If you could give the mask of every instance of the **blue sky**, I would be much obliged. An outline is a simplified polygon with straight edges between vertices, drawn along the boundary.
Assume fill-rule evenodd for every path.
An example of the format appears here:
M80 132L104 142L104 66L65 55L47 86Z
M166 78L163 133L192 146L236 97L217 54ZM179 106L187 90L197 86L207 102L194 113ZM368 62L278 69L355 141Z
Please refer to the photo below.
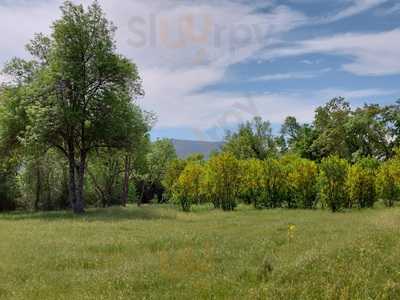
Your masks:
M188 139L221 140L226 129L234 128L237 124L258 115L271 122L276 130L287 115L293 115L303 122L311 122L316 107L337 96L346 97L354 107L366 103L390 104L400 98L400 26L398 21L400 16L400 2L393 0L228 0L185 1L181 0L123 1L100 0L107 15L119 28L116 37L119 51L137 63L143 79L146 96L138 100L143 109L156 113L159 119L152 133L153 138L163 137ZM60 15L58 8L61 2L57 0L11 1L0 0L0 22L2 27L0 64L13 56L24 56L23 46L35 32L49 32L49 24ZM73 1L87 4L91 1Z

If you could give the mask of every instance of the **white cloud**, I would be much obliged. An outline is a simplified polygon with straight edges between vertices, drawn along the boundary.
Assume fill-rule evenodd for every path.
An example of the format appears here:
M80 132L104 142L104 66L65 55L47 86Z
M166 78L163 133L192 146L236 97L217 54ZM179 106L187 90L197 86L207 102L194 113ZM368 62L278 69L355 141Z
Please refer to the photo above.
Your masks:
M26 57L26 53L24 47L26 45L36 32L41 32L48 33L51 24L60 14L58 8L59 5L57 1L53 2L46 2L14 1L16 2L4 3L0 3L0 24L1 28L0 43L1 47L0 62L1 66L6 61L15 56L22 57Z
M162 109L168 110L168 114L160 114L160 127L167 128L178 128L183 126L192 129L199 139L206 139L217 140L223 137L224 130L228 129L237 124L251 119L255 116L260 116L269 121L276 124L281 124L288 115L294 116L301 122L312 122L315 109L329 100L335 97L345 97L349 102L357 105L361 105L365 102L374 102L378 97L397 95L399 91L379 89L377 88L353 90L348 89L333 88L313 91L281 92L258 94L214 93L195 93L188 95L187 94L178 99L167 96L163 105ZM217 129L217 134L207 134L207 129L212 128Z
M400 29L376 33L353 33L341 34L330 37L323 37L294 43L290 46L268 50L262 56L267 59L289 56L296 56L319 53L340 55L349 57L352 61L343 65L343 69L351 73L358 75L385 75L400 74L400 61L397 56L400 52Z
M116 1L112 0L99 0L107 15L119 28L116 35L119 51L137 63L143 79L146 96L140 103L145 109L153 111L158 115L159 121L156 127L191 127L200 130L215 127L222 127L249 119L257 114L275 123L279 123L288 115L295 115L301 121L310 121L315 108L323 96L333 95L335 91L322 91L319 95L307 93L275 93L249 96L238 94L216 93L203 92L202 88L223 81L228 68L235 63L242 63L255 57L261 50L274 46L284 33L310 22L304 15L285 6L275 6L276 1L223 0L219 1L210 0L198 1L158 0L145 1L139 0ZM396 74L400 72L400 63L397 58L400 48L400 30L385 33L341 35L295 43L293 47L277 48L267 53L264 57L269 58L315 53L335 53L352 57L354 62L344 65L345 69L356 74ZM0 26L2 26L0 64L13 56L24 56L24 46L35 32L48 32L52 21L60 15L58 7L62 0L44 2L18 1L10 2L6 5L0 3ZM377 0L353 1L352 5L331 19L333 21L359 13L378 5ZM263 80L274 80L311 78L318 75L308 72L267 75ZM193 20L193 34L186 34L183 44L171 48L171 42L180 41L181 25L188 29ZM379 89L365 91L341 91L352 97L379 93ZM267 13L254 12L259 5L270 7ZM144 39L142 45L137 45L141 38L140 33ZM206 31L206 38L200 34ZM211 23L211 28L204 26ZM85 4L92 2L85 0Z
M376 89L370 88L372 89L347 90L343 89L337 89L331 88L333 89L324 89L316 92L314 96L324 101L337 97L343 97L350 100L358 100L360 99L364 101L368 101L377 97L386 96L390 96L398 94L399 90Z
M194 113L199 115L198 121L205 124L211 120L206 117L218 113L222 110L214 111L215 103L214 98L207 95L196 94L200 89L223 80L227 68L233 64L245 61L274 40L282 33L286 32L304 23L306 19L303 15L284 6L272 6L273 1L219 1L207 0L200 3L171 0L157 0L149 1L133 0L116 3L112 0L99 0L107 15L118 27L117 36L118 51L137 62L143 78L146 95L141 104L146 109L156 112L159 117L158 127L173 125L188 126L197 124ZM10 3L6 6L0 4L0 26L6 29L0 39L3 49L0 59L3 62L14 55L23 56L23 45L32 37L34 32L48 32L52 21L58 17L61 0L31 5L26 1ZM255 10L260 4L271 7L268 13L256 13ZM181 38L182 25L185 39L182 44L172 47ZM15 20L19 20L20 26L15 26ZM143 36L142 45L136 45ZM88 4L92 1L84 0L84 4Z
M252 81L271 81L290 80L294 80L311 79L319 76L332 70L329 67L324 69L315 71L297 72L281 73L264 75L264 76L257 77L251 80Z
M150 3L139 1L126 2L120 6L116 6L113 1L103 0L103 4L111 19L116 20L116 24L119 28L117 35L119 50L129 57L138 62L143 79L146 96L141 103L144 108L155 112L158 117L157 128L180 126L198 128L215 124L217 118L230 108L231 99L199 92L201 89L224 80L227 69L233 64L250 59L259 51L276 40L282 34L305 22L305 16L284 6L271 7L269 13L255 13L255 4L251 1L203 1L199 4L188 2L157 0ZM179 47L168 47L171 41L179 41L181 36L179 26L184 18L194 18L193 34L202 38L201 33L207 33L205 38L193 39L186 35ZM140 40L138 33L131 29L139 30L145 37L141 46L132 45ZM159 25L161 21L170 30L166 33L167 43ZM132 19L143 24L137 28L132 28ZM139 15L144 19L136 19Z
M10 76L9 76L5 74L0 73L0 85L3 84L10 82L11 80Z
M336 14L331 16L325 17L326 18L320 20L320 22L325 23L329 23L333 22L359 14L369 10L383 4L389 0L351 0L350 5Z

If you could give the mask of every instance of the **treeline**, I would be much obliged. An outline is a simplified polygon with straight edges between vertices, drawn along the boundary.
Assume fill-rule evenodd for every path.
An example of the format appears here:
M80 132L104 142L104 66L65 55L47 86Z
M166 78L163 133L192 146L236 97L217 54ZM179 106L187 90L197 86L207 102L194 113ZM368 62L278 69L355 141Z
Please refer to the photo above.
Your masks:
M5 66L4 73L12 80L0 86L0 211L20 209L46 210L71 209L76 213L83 213L87 206L125 205L129 202L178 202L186 212L195 203L209 202L224 210L233 210L239 201L261 208L287 207L298 208L330 207L334 211L347 207L370 207L380 198L390 207L398 199L399 182L397 149L400 145L400 102L390 106L368 105L353 110L343 98L334 99L316 110L314 121L309 124L301 124L293 117L287 118L279 134L273 134L270 124L258 117L239 126L237 131L228 133L221 153L212 155L207 161L198 156L185 160L179 160L171 143L167 140L151 142L149 136L155 120L153 114L141 110L136 100L144 95L141 78L135 64L116 52L115 27L106 18L99 4L95 2L87 8L66 0L61 8L61 18L52 25L50 35L37 34L26 47L29 59L12 58Z
M188 211L192 204L210 202L217 208L232 210L240 202L254 205L258 208L272 208L281 207L310 209L318 207L328 207L333 211L356 207L361 208L372 207L376 201L381 200L388 206L392 206L399 199L400 183L400 157L397 153L399 145L400 103L389 106L369 105L352 110L349 103L342 98L335 98L316 110L314 121L309 124L299 124L293 116L287 118L278 135L274 135L270 124L257 117L253 120L240 125L238 130L227 134L222 153L213 155L209 161L193 158L175 161L170 164L163 182L169 199L180 204L183 210Z
M270 208L289 208L314 209L318 207L330 209L334 212L347 208L371 208L378 200L382 200L386 206L391 207L400 197L400 155L385 162L380 162L374 158L368 157L362 158L353 164L335 155L325 158L319 163L294 155L284 155L278 158L268 158L264 160L254 159L238 159L232 154L227 152L214 155L207 161L194 157L184 160L178 160L171 162L163 182L170 201L181 206L182 210L189 212L193 204L213 203L214 207L229 211L234 209L238 203L250 204L259 209Z

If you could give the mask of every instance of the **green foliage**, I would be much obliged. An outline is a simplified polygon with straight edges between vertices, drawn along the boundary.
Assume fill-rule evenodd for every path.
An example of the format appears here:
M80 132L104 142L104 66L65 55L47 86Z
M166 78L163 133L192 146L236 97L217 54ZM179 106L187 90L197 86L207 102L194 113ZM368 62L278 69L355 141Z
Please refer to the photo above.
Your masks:
M394 203L400 199L400 162L398 156L385 162L381 165L378 171L376 178L376 187L379 198L383 200L386 206L390 207L394 206Z
M241 168L241 180L240 195L243 200L248 203L253 203L256 208L274 208L286 205L290 206L288 196L287 167L280 160L271 158L263 161L254 159L240 162Z
M289 207L292 206L288 203L289 197L288 199L289 193L287 179L287 169L286 165L282 164L279 159L266 159L268 160L262 161L262 165L260 183L260 192L254 200L255 207L260 208L274 208L281 207L287 203Z
M202 194L201 183L204 171L203 167L200 163L192 161L188 163L180 175L176 183L173 187L173 196L175 200L179 203L183 211L190 211L191 205L194 204L202 204Z
M87 183L87 196L89 203L96 205L96 206L107 207L121 204L122 179L123 167L123 156L118 151L112 150L98 152L98 156L89 159L88 170L89 177Z
M319 198L323 205L328 207L334 212L338 211L346 207L346 204L348 204L348 199L346 185L346 181L348 174L349 165L347 161L336 156L331 156L323 159L320 165L320 173L318 178L319 192Z
M206 192L208 194L208 198L214 199L214 206L222 209L226 211L231 211L235 209L239 195L240 187L240 166L238 161L232 153L223 153L218 155L213 156L208 163L207 176L207 184L203 184L209 188Z
M5 211L11 211L17 209L17 202L16 200L19 194L18 188L17 173L17 169L16 165L7 161L0 162L0 212Z
M263 161L256 159L250 159L246 160L239 160L240 168L240 189L239 191L241 200L245 202L246 204L250 204L254 203L256 199L260 197L264 189L263 184Z
M241 159L247 159L251 158L264 159L277 154L277 147L275 139L272 134L272 130L269 122L265 122L259 117L255 117L252 121L241 124L238 131L233 133L229 132L228 133L225 139L225 143L223 147L223 151L229 152L235 155L236 158Z
M165 173L162 180L162 184L166 192L165 193L167 200L172 199L175 187L182 172L185 168L187 164L187 160L178 159L174 159L168 163Z
M155 193L157 193L158 201L161 202L163 201L162 196L164 189L163 185L163 181L166 177L167 171L170 171L169 166L171 162L177 160L177 156L175 148L170 140L166 139L162 139L156 141L151 144L150 151L148 154L146 159L147 169L144 180L145 184ZM169 182L164 182L170 187ZM169 181L169 178L166 179Z
M19 176L18 175L21 194L20 205L27 209L32 209L36 211L41 210L56 210L65 209L69 206L67 185L68 177L66 163L60 157L60 153L50 150L44 154L37 153L31 156L26 155Z
M6 87L12 92L10 104L17 103L19 109L14 109L16 105L5 105L7 121L2 132L13 132L7 140L12 144L21 144L26 147L39 145L44 148L53 148L59 150L68 162L69 172L69 195L71 205L75 212L82 213L85 207L84 190L87 160L90 154L100 148L112 148L125 149L131 147L137 140L138 132L148 131L147 121L143 113L132 100L142 95L141 81L135 64L115 52L116 44L114 37L115 27L108 21L99 5L96 1L86 9L81 5L75 5L67 0L61 8L62 17L53 24L51 36L36 35L27 48L32 57L31 61L14 59L6 66L5 71L16 79L16 84ZM16 120L20 121L20 127L16 126Z
M349 207L356 206L360 208L373 207L373 206L377 199L376 194L375 180L377 169L379 165L378 161L374 159L370 158L363 158L349 168L346 186L347 185L349 200Z
M294 202L294 206L298 208L308 209L315 208L317 201L317 189L318 167L316 163L312 161L306 159L302 159L297 157L288 157L286 158L289 170L287 177L287 181L290 193L289 198L291 202Z
M395 147L400 144L400 102L390 106L368 105L352 110L345 98L335 98L317 109L314 121L309 124L301 124L293 117L287 118L278 137L273 135L270 123L258 117L239 126L238 131L227 134L222 154L214 153L206 163L201 155L193 155L185 160L178 160L173 144L168 140L159 140L150 144L149 132L155 116L142 111L134 100L143 95L142 82L135 64L116 52L115 28L96 1L86 8L66 0L61 8L61 17L51 26L51 35L36 34L26 48L30 55L30 60L13 58L5 65L4 72L14 80L0 87L0 211L19 207L41 209L67 208L66 197L75 213L83 213L86 204L98 206L125 205L139 194L139 205L142 200L161 202L172 199L178 200L185 212L193 205L211 201L217 209L234 210L239 200L259 208L315 208L318 200L335 211L348 207L372 207L378 196L390 207L400 196L399 157L388 160L395 155ZM384 162L377 172L377 160ZM317 163L322 160L319 175Z
M351 113L350 104L343 98L336 98L329 101L324 107L319 107L316 111L314 124L318 135L312 146L313 150L316 152L318 157L321 158L331 155L337 155L343 158L351 159L351 154L348 145L345 125L349 120Z
M393 138L387 139L390 135L389 127L384 117L384 110L378 105L365 105L364 107L355 109L345 125L347 140L347 144L353 161L363 157L373 157L379 159L384 159L390 157L390 140Z
M300 125L294 117L287 117L281 129L282 137L285 143L284 150L290 153L293 153L303 158L314 160L316 159L316 152L312 146L314 142L318 136L316 131L314 127L308 124Z

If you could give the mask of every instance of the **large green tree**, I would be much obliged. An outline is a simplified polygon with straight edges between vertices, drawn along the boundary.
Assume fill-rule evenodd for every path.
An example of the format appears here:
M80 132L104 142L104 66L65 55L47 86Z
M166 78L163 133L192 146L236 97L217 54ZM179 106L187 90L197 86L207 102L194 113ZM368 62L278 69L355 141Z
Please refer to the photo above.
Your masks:
M88 156L96 148L129 148L134 142L135 131L142 127L142 113L132 100L142 94L141 83L136 66L126 58L116 53L116 46L114 38L115 27L106 18L100 6L95 2L86 9L81 5L75 5L67 0L61 8L62 14L61 18L53 24L51 36L37 35L27 48L33 58L30 62L15 58L6 66L6 72L15 78L14 84L8 88L13 94L14 101L20 100L23 114L17 111L15 115L22 115L26 120L23 130L16 129L19 142L25 146L39 144L58 149L67 158L69 169L69 200L75 213L84 213L85 202L83 192Z
M312 150L316 153L318 158L323 158L332 155L337 155L343 158L351 159L351 152L348 146L347 140L348 136L346 134L346 126L351 114L351 108L349 103L343 98L334 98L325 105L317 108L315 116L314 125L317 134L317 138L313 141Z
M312 125L306 124L299 124L295 117L290 116L285 119L284 125L282 125L281 132L283 140L286 145L285 149L302 157L314 160L318 154L312 146L317 137L317 133L315 129Z
M253 120L239 125L238 131L234 132L228 132L224 142L223 151L233 153L237 159L248 159L252 158L263 159L277 154L277 147L276 140L272 133L272 129L269 122L263 121L261 117L255 117Z

